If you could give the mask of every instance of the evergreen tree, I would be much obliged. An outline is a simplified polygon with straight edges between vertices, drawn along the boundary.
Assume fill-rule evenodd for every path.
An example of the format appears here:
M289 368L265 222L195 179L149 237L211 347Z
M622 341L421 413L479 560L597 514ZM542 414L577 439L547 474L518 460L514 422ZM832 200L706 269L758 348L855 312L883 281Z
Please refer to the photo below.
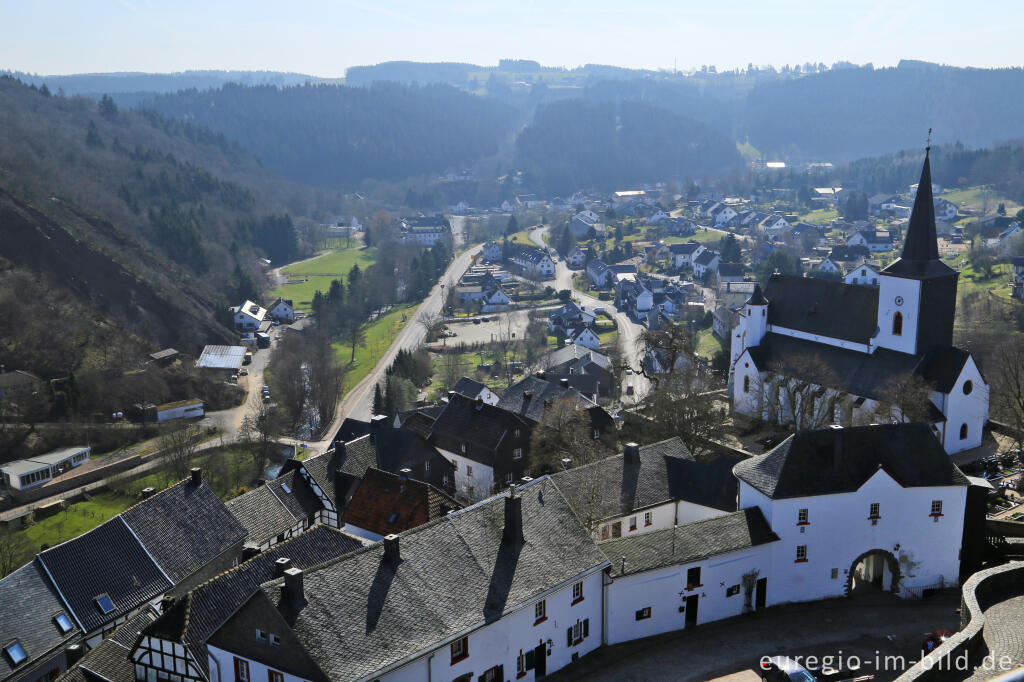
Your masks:
M117 118L118 109L112 98L108 94L104 94L101 99L98 106L99 112L104 118L111 121Z
M511 235L519 231L518 221L513 214L509 219L508 223L505 230L505 236Z
M393 390L391 377L389 375L386 379L384 398L384 412L389 418L393 418L397 413L396 397Z
M375 385L372 409L374 415L385 414L385 401L381 389L380 383Z

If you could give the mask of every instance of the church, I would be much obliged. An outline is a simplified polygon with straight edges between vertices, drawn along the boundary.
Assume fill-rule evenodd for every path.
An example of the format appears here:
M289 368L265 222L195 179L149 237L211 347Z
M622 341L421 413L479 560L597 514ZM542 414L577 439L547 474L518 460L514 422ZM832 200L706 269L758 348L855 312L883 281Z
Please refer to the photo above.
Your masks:
M971 353L952 346L958 273L939 259L928 147L901 257L880 272L877 287L777 274L771 276L763 291L758 285L746 303L732 334L729 385L736 413L808 430L832 424L849 426L905 420L927 421L948 455L979 446L989 414L989 388Z

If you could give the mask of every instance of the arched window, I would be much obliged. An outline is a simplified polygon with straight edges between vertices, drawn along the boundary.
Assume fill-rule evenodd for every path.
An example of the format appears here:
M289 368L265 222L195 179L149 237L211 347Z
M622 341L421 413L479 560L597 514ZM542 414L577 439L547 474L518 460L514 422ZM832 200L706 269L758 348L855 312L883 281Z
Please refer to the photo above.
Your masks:
M744 393L749 392L750 377L745 375L744 377L743 384L743 389Z
M903 321L903 317L901 312L896 312L893 317L892 332L893 336L900 336L902 333Z
M964 440L967 439L968 433L968 424L964 422L960 428L960 440Z

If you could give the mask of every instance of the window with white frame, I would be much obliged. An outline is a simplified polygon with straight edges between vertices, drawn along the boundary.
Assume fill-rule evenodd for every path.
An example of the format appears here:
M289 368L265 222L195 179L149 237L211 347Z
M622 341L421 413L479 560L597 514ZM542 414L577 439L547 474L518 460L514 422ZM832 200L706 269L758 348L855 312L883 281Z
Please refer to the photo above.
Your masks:
M653 512L644 512L644 523L645 527L652 525L653 521Z
M633 516L629 518L629 530L632 531L636 531L637 529L637 516Z
M512 452L512 458L517 460L522 459L523 455L523 448L514 448Z
M546 619L546 600L541 600L535 604L535 624L540 622Z
M800 562L807 561L807 545L800 545L796 547L796 561Z
M583 600L583 585L582 581L574 583L572 590L572 594L573 604Z

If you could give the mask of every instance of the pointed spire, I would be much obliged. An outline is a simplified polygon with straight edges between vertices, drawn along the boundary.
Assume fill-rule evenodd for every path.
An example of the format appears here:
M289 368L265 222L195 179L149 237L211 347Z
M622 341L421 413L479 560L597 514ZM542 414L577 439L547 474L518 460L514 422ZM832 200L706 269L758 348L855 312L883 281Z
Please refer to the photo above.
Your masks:
M759 283L755 283L755 287L751 296L747 301L747 305L768 305L768 300L764 296L760 287Z
M930 145L926 150L926 156L923 166L917 192L910 219L902 256L903 260L920 261L939 260L936 230L930 166Z

